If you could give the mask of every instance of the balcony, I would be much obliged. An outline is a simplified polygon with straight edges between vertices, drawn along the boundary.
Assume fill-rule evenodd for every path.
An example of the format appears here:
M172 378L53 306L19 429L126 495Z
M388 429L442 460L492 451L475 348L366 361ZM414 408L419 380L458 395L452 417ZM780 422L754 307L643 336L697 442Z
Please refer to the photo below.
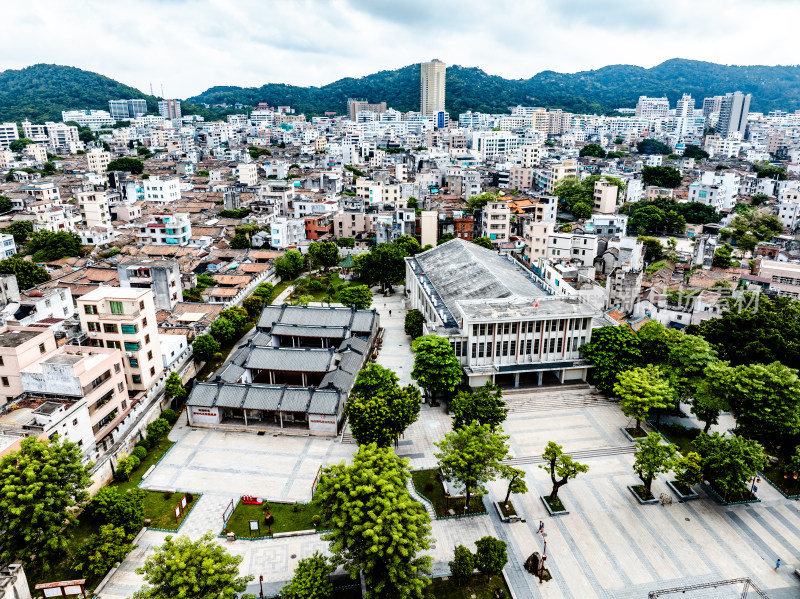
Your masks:
M99 409L107 404L113 398L114 394L114 389L112 388L100 398L97 401L94 405L90 406L88 410L90 415L92 415Z
M134 319L140 316L140 309L135 309L121 314L99 311L97 315L98 315L100 319L109 320L127 320Z

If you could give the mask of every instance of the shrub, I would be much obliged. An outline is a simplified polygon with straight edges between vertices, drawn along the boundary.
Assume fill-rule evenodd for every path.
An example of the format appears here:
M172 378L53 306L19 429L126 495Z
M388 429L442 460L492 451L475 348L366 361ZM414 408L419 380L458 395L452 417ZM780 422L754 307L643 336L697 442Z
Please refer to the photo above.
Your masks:
M120 459L117 465L117 468L114 474L114 478L118 480L129 480L131 474L135 468L139 466L140 462L139 458L133 455Z
M431 482L429 481L425 483L425 490L429 492L433 491L434 489L434 484Z
M314 526L318 526L321 520L320 516L316 514L314 515L313 515L311 519L312 523Z
M194 497L192 493L187 493L185 494L187 501L187 503L191 503L194 501Z
M313 279L309 281L307 287L308 291L313 293L321 291L324 287L324 284L321 280Z
M178 413L174 410L170 409L162 410L161 417L164 418L170 425L174 425L178 419Z
M143 447L138 445L133 448L132 455L138 458L141 462L146 458L147 450Z
M136 443L136 446L141 447L148 451L152 446L151 442L147 439L143 438Z
M173 492L169 491L164 491L163 494L164 499L171 499Z

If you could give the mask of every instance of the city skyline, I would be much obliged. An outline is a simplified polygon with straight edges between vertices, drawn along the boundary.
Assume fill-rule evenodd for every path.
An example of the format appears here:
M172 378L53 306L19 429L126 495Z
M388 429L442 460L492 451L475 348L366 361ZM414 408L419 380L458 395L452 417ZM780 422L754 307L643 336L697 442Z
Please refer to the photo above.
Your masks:
M567 9L546 1L504 6L460 3L451 7L414 2L400 10L393 6L355 1L328 4L312 1L279 3L267 8L252 1L229 6L214 0L188 3L182 0L146 0L138 4L136 12L120 17L115 7L91 0L85 3L86 10L77 11L50 0L40 0L29 4L6 7L7 17L16 25L0 43L0 70L21 68L38 63L65 64L100 73L148 92L151 83L158 94L163 83L165 97L187 98L215 85L258 86L269 82L320 86L344 77L361 77L380 70L389 70L437 57L448 65L476 66L491 74L512 78L527 78L545 70L577 72L619 63L650 67L675 57L729 64L784 64L791 51L787 44L800 8L780 0L759 4L759 11L750 11L744 2L691 4L682 1L668 6L640 6L622 1L595 7L591 2ZM89 43L64 45L57 32L73 26L92 33ZM740 44L743 35L768 25L776 44L762 45ZM351 35L341 35L343 30L359 31L360 43L353 47ZM451 16L445 21L437 16L442 9ZM695 18L678 19L688 9ZM23 39L38 39L37 44L24 44ZM689 40L676 48L675 39ZM291 25L298 13L304 20ZM529 35L538 22L537 35ZM703 25L714 21L713 30ZM781 19L772 18L780 10Z

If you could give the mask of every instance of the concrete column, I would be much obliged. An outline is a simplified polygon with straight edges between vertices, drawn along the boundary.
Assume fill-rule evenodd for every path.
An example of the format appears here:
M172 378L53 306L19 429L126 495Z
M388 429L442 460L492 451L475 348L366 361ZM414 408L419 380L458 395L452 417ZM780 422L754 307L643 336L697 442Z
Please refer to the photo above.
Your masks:
M280 425L281 430L283 427L282 411L280 411L279 413Z
M247 418L246 409L242 409L244 418L245 426L247 426L248 422L247 423Z
M514 376L514 387L517 388L519 387L519 383L520 375L521 374L517 373Z
M565 369L561 369L559 372L559 382L562 384L564 384L565 376Z
M543 371L540 370L538 373L538 386L541 386L543 381Z

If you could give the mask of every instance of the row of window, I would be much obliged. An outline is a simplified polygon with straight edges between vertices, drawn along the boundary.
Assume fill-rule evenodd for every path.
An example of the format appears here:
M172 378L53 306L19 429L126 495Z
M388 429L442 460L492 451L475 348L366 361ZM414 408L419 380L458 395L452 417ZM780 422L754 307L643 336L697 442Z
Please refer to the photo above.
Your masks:
M486 342L472 343L471 348L471 357L475 358L492 357L493 344L494 346L494 357L509 356L517 356L517 344L516 340L508 341ZM542 354L553 353L561 353L564 348L563 339L562 337L545 340L541 345ZM540 354L540 339L530 340L521 341L519 345L520 355ZM574 338L567 338L566 343L566 352L570 352L575 348L579 347L578 340L578 336ZM580 345L585 344L585 337L580 337Z
M119 301L108 300L109 307L111 314L119 314L121 315L125 313L124 308L124 302ZM93 305L85 304L84 309L85 313L93 315L99 313L97 305ZM139 304L139 308L144 310L145 306L145 302L140 300ZM146 324L142 325L146 327Z
M519 328L519 333L541 332L544 328L544 332L587 329L589 324L590 318L574 319L542 320L505 323L472 324L472 336L482 336L487 335L492 336L496 333L498 335L517 334Z

